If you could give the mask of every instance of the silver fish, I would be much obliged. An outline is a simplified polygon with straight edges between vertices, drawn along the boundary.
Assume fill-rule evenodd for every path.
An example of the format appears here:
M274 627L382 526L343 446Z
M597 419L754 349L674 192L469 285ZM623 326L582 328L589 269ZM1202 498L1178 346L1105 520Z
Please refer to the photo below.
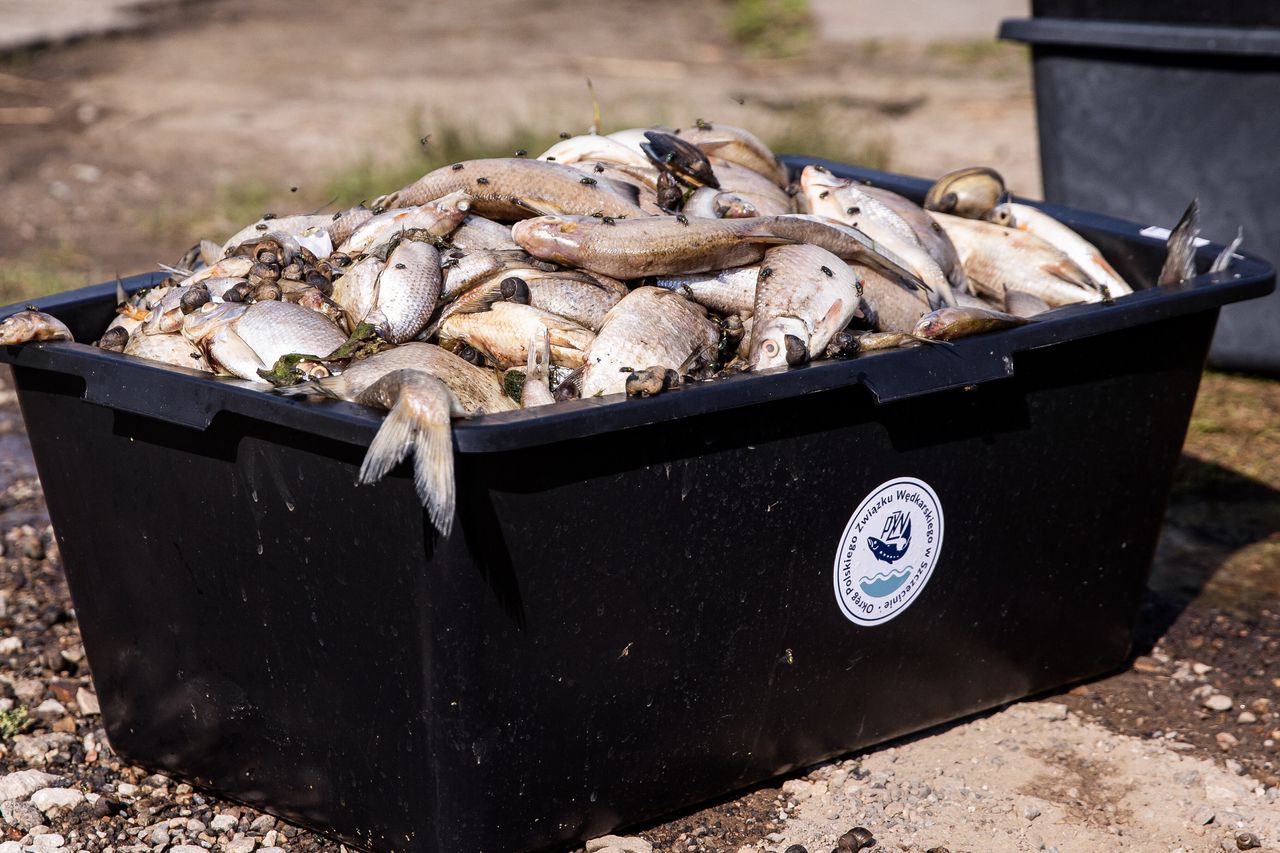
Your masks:
M13 345L36 341L73 341L72 333L64 323L51 315L39 311L32 306L8 317L0 323L0 345Z
M769 250L761 264L756 292L749 362L753 370L801 364L823 353L832 337L847 326L857 308L862 287L854 269L826 250L810 245L777 246Z
M281 356L298 353L326 356L347 341L347 336L322 314L293 304L275 301L249 303L210 303L185 318L182 330L183 338L201 347L214 371L256 382L266 382L257 371L270 369Z
M994 223L1034 234L1059 249L1078 265L1093 281L1108 288L1113 297L1132 293L1132 289L1106 260L1098 249L1070 228L1047 214L1032 206L1013 202L1005 202L996 206L987 218Z
M528 343L537 333L545 333L548 337L552 360L555 364L573 367L583 364L585 353L595 336L590 330L571 321L527 305L508 302L495 302L488 311L465 314L454 314L441 324L439 331L441 343L460 341L473 347L503 369L526 364L528 357Z
M737 315L745 319L751 316L754 309L756 287L759 271L759 265L749 265L710 272L668 276L658 276L655 281L656 286L679 292L687 298L719 314Z
M338 246L337 251L350 256L371 253L378 247L398 235L411 230L422 231L434 237L445 237L455 229L467 215L472 203L471 197L464 191L457 191L414 207L388 210L371 218L352 233L348 239Z

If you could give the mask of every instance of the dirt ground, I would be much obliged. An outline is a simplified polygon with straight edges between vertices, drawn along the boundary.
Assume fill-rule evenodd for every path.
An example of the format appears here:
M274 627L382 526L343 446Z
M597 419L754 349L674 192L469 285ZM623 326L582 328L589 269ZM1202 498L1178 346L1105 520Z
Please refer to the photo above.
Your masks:
M374 175L395 173L435 144L537 148L592 121L587 76L598 92L606 127L710 118L754 127L780 148L852 159L924 176L978 163L998 166L1019 193L1038 194L1031 80L1022 51L985 42L860 38L856 28L821 30L804 54L788 59L766 58L736 47L728 36L727 4L624 0L605 9L557 0L451 3L220 0L158 8L137 33L0 57L0 107L45 108L0 129L0 295L6 301L172 263L197 237L223 238L245 219L353 201ZM637 832L661 850L827 849L855 822L869 827L887 850L1216 850L1242 832L1259 833L1266 849L1280 850L1280 715L1280 382L1211 373L1205 379L1178 474L1142 615L1132 667L1065 693L824 767L788 787L768 786ZM22 738L47 738L36 762L30 739L0 744L0 774L40 766L107 804L45 816L71 849L158 848L152 833L231 851L236 840L293 850L336 849L338 845L304 831L268 828L253 811L214 801L115 760L94 715L74 702L77 689L92 686L12 393L0 400L0 530L6 538L0 584L0 640L16 638L18 649L0 654L0 699L32 707L56 698L65 711L46 713ZM237 819L225 835L168 825L228 812ZM966 756L999 757L951 786L947 769Z

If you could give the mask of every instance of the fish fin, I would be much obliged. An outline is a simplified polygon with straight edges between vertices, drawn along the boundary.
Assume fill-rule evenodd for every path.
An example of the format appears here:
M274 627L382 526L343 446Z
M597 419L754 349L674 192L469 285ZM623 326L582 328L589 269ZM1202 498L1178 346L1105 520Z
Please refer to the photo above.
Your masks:
M221 245L209 240L205 239L200 241L199 246L199 258L206 267L213 267L223 256Z
M581 395L586 365L585 364L571 371L553 390L553 395L556 401L578 399Z
M1243 228L1240 227L1235 238L1217 257L1211 266L1209 272L1213 273L1226 271L1230 265L1232 257L1239 248L1243 240Z
M1043 265L1041 269L1048 274L1065 282L1090 290L1097 291L1100 286L1087 273L1071 260L1065 258L1050 264Z
M416 490L434 527L444 536L448 536L453 522L455 499L452 435L448 412L454 407L451 393L441 381L425 373L406 378L400 370L383 377L359 395L355 401L366 405L375 402L383 391L382 383L397 383L396 399L371 443L361 466L358 481L367 485L380 480L402 460L412 447L414 454L414 479ZM443 411L443 420L431 413ZM444 395L451 399L441 401L438 395Z
M1195 276L1195 240L1199 232L1199 211L1198 198L1194 198L1188 207L1167 240L1167 256L1157 280L1158 285L1176 284Z
M598 175L595 179L598 185L609 189L633 204L639 204L640 200L640 190L638 186L614 179Z
M190 277L194 272L191 270L160 263L156 265L163 271L183 279Z
M124 288L121 278L117 272L116 277L116 287L115 294L117 307L125 305L128 300L128 295Z

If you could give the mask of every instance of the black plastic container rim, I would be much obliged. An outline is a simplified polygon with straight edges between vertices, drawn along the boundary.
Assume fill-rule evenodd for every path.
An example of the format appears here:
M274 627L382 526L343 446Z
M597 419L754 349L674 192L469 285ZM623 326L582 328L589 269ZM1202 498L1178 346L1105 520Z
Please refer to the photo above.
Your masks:
M1111 50L1165 53L1200 54L1245 57L1280 57L1280 28L1214 27L1210 26L1048 18L1006 19L1000 25L999 38L1037 45L1067 46L1093 50Z
M1109 304L1068 305L1026 326L963 340L947 345L888 350L847 360L817 362L801 367L733 376L682 388L646 399L627 399L620 395L562 402L551 407L491 414L454 422L454 447L463 454L512 451L856 385L865 386L880 404L1012 377L1017 353L1198 312L1272 292L1276 273L1267 260L1242 252L1228 272L1201 275L1179 286L1143 289ZM253 382L214 379L208 374L105 351L86 344L59 342L0 347L0 361L84 378L84 398L93 403L198 430L208 429L217 415L231 413L354 444L367 445L383 420L382 413L354 404L328 400L315 401L272 394ZM1141 234L1142 225L1045 203L1027 201L1076 229L1108 232L1131 243L1163 247L1163 240ZM808 157L791 156L780 158L793 170L808 164L822 165L838 175L868 182L915 198L922 197L930 182ZM33 305L56 316L86 302L114 298L115 284L101 284L34 300ZM126 289L135 290L163 279L160 273L126 279ZM1198 257L1211 260L1223 247L1210 244L1198 248ZM0 320L24 308L25 302L0 309Z

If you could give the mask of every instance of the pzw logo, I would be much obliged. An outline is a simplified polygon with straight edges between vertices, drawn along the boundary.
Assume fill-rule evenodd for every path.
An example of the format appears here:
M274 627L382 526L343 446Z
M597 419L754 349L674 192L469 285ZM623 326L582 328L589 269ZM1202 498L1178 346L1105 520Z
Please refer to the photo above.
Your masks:
M905 477L888 481L871 492L856 509L842 535L836 556L834 578L837 601L844 615L859 625L877 625L891 619L911 604L927 583L940 553L943 530L943 519L939 499L930 486L918 479Z

